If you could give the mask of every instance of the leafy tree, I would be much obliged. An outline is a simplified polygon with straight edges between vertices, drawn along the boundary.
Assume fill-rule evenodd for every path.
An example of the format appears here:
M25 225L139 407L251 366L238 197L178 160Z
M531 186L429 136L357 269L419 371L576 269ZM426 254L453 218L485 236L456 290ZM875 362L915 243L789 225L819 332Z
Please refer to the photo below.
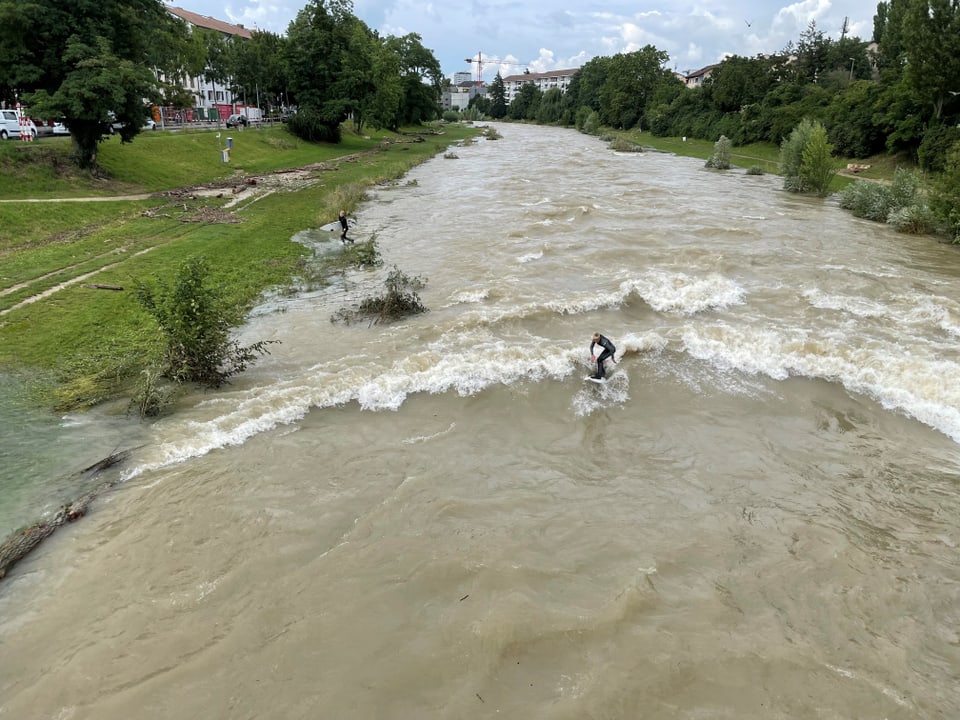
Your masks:
M538 123L545 124L555 124L560 120L562 113L562 91L558 88L549 88L541 98L537 112L536 119Z
M955 0L914 0L907 5L903 21L902 36L907 62L905 68L905 78L918 103L927 109L926 116L936 120L941 120L944 103L949 96L949 91L960 90L960 4Z
M796 49L796 60L797 80L801 82L817 82L821 75L829 68L827 63L831 40L824 36L823 32L817 29L815 21L811 20L806 30L801 34Z
M401 37L388 37L385 42L386 48L396 56L396 65L399 69L400 89L400 102L397 108L397 124L391 128L395 129L401 125L418 125L423 122L435 119L440 116L440 89L443 78L439 63L431 50L425 48L419 34L409 33Z
M878 123L878 105L880 101L880 87L870 81L857 81L845 92L835 94L830 105L827 109L826 118L829 139L838 154L850 157L863 158L883 151L885 147L885 136L882 128Z
M572 93L576 108L585 107L593 111L600 111L600 91L606 80L611 59L603 56L593 58L582 66L574 78L575 84L568 88L567 92Z
M370 122L375 128L397 128L399 124L399 111L402 99L402 85L400 75L400 61L396 54L391 51L382 40L376 39L372 59L372 67L373 87L372 91L363 102L364 111Z
M284 92L286 88L286 66L284 61L286 38L264 31L254 31L249 39L234 38L229 44L228 62L229 66L229 77L233 80L230 89L234 96L240 98L255 98L258 104L265 104L271 108L283 105Z
M626 129L633 127L642 121L647 106L664 74L663 66L669 55L648 44L642 50L626 54L617 54L610 59L605 80L598 93L601 117L605 123L613 127Z
M946 235L955 243L960 243L960 142L956 142L947 153L944 171L934 183L930 195L930 207Z
M204 258L192 258L181 265L173 284L169 284L157 277L156 287L141 282L136 285L136 297L140 304L156 321L164 340L164 375L178 382L196 382L216 388L241 372L260 355L268 352L266 346L276 341L260 341L248 346L242 346L229 336L231 329L240 324L242 318L225 299L224 287L211 286L209 282L209 265Z
M803 119L793 130L788 137L783 140L780 147L780 171L784 178L784 189L794 192L805 192L810 190L809 186L805 184L802 168L804 151L811 139L816 124L808 119Z
M714 106L722 112L739 112L743 107L761 101L773 83L770 61L762 57L748 58L733 56L723 61L703 84L711 91L711 98Z
M508 108L508 115L511 119L520 120L528 119L532 120L536 118L542 96L542 92L532 83L524 83L517 94L515 95Z
M827 139L827 133L823 125L817 122L813 127L808 140L802 152L800 168L801 181L803 186L823 197L828 194L830 184L836 172L832 159L832 148Z
M179 51L187 42L186 25L169 14L160 0L0 0L0 99L12 102L19 99L31 105L31 113L43 118L64 118L73 139L76 162L86 168L96 164L96 151L112 112L117 121L124 123L120 138L127 143L137 134L149 112L144 100L155 102L161 98L162 85L153 71L177 74Z
M299 13L289 26L286 62L289 69L288 81L291 94L298 106L298 111L290 122L290 129L304 139L339 142L341 136L340 125L349 116L350 100L337 93L337 83L343 72L353 26L352 6L349 0L311 0Z

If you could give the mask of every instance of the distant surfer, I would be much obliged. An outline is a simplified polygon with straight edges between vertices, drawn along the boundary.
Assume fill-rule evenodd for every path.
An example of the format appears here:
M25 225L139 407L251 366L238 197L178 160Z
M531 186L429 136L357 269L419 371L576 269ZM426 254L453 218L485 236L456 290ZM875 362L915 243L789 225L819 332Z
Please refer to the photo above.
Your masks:
M590 361L597 361L597 373L590 378L596 380L602 380L606 378L604 364L605 360L611 359L616 363L614 356L616 349L615 345L607 338L599 333L593 333L592 340L590 346ZM598 345L603 349L598 358L594 353L594 345Z
M339 214L339 219L341 226L342 230L341 235L341 241L344 243L348 242L352 243L355 241L352 239L347 237L348 227L348 221L344 210L341 210Z

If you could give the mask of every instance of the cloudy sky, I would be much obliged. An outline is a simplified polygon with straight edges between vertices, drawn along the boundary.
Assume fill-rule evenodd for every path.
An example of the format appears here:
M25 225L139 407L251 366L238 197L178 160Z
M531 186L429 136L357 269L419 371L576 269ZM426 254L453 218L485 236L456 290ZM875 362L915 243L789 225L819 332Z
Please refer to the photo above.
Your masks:
M790 4L773 0L632 0L464 0L354 0L353 13L384 36L417 33L439 61L446 77L461 70L476 73L477 64L464 61L482 54L484 81L491 81L499 68L504 76L528 69L532 72L579 67L593 57L637 50L649 44L669 54L669 67L680 72L692 71L720 61L726 55L752 56L782 50L790 40L795 43L812 20L827 37L838 39L846 17L850 35L870 41L877 0L804 0ZM175 0L169 3L203 15L284 35L290 22L307 0Z

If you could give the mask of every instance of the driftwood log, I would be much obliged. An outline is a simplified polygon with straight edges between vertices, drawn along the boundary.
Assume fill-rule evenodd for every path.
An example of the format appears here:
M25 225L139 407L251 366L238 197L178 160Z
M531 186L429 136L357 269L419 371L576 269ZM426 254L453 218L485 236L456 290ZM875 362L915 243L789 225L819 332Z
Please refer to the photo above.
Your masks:
M116 479L99 484L97 488L64 505L50 518L36 522L25 528L13 532L0 546L0 578L4 577L11 568L58 528L83 516L96 497L116 484ZM89 474L95 476L104 470L125 460L133 452L129 450L113 454L81 471L79 474Z
M122 291L124 288L121 286L110 285L100 284L89 284L84 287L91 289L96 289L118 291Z

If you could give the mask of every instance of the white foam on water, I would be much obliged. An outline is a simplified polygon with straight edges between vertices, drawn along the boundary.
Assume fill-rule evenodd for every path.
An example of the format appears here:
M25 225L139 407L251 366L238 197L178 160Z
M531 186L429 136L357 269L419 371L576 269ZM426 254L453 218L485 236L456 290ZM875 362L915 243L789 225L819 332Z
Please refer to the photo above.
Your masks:
M486 288L460 291L451 298L451 305L479 303L487 299L490 291Z
M335 371L345 364L339 360L311 369L305 377L249 389L230 398L219 415L200 421L182 422L172 430L178 436L148 449L138 465L125 473L123 479L129 479L148 471L170 466L221 448L241 444L254 435L297 422L313 408L337 407L356 402L361 409L369 411L397 410L410 395L420 393L438 394L452 391L461 396L473 395L493 385L508 385L525 381L560 380L581 369L584 348L557 348L545 342L511 342L504 340L479 341L462 337L444 339L385 368L368 361L361 367L352 359L348 370Z
M960 364L954 360L943 359L934 353L913 352L905 353L897 343L878 339L853 346L849 344L849 335L842 328L814 333L808 329L734 327L724 324L687 327L682 336L683 345L690 355L724 370L765 375L780 381L795 375L841 383L849 391L870 397L887 409L899 411L945 434L956 442L960 442Z
M699 277L692 276L685 273L653 270L638 278L624 280L620 286L625 295L632 291L637 293L651 308L660 312L674 313L682 315L692 315L709 310L723 309L735 305L743 304L747 294L745 289L733 280L717 273Z

